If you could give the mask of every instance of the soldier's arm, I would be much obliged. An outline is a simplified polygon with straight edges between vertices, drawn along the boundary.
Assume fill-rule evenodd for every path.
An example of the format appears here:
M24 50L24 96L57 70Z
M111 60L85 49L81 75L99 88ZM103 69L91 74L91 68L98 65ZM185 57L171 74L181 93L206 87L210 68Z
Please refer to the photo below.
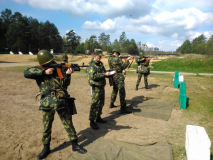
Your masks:
M128 59L127 60L125 63L120 59L122 58L119 58L119 63L123 70L127 68L129 64L130 63Z
M88 73L90 79L93 80L99 80L103 78L105 78L106 74L107 73L98 73L93 69L95 68L91 67Z
M141 59L137 57L135 59L136 63L144 61L144 59Z
M71 74L65 74L64 77L64 84L62 85L66 86L69 86L70 84L71 78Z
M137 58L136 56L135 61L137 63L141 61L138 57Z
M35 79L44 75L45 74L45 70L44 69L40 69L33 67L29 67L25 69L24 72L24 77L26 78Z
M149 66L149 60L148 62L146 61L145 65L146 67Z
M110 68L112 70L111 58L108 58L109 69Z

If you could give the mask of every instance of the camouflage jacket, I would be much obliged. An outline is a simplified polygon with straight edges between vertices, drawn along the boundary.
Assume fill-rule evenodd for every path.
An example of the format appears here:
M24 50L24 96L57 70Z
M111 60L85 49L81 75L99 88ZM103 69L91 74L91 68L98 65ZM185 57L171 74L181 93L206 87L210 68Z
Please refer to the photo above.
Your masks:
M146 60L142 60L137 57L136 59L135 57L135 60L138 65L139 66L143 66L148 67L149 65L149 61L147 62Z
M65 74L66 70L62 70L62 75L63 73L64 77L61 81L60 78L58 76L56 71L54 69L54 73L51 75L46 75L44 74L45 70L36 68L37 67L29 67L24 70L24 74L25 78L28 78L36 80L36 82L40 90L41 95L50 94L52 90L59 89L61 88L61 85L65 90L66 94L67 94L66 90L67 88L70 84L71 75L69 74ZM56 96L47 96L43 98L42 97L41 102L39 108L41 110L58 110L67 107L67 104L65 100L64 99L60 99ZM47 80L49 81L49 85L44 81ZM55 78L60 84L60 85L54 80Z
M88 82L90 85L101 86L102 86L102 87L106 85L106 81L105 78L106 74L106 70L102 62L100 61L98 62L93 59L89 62L89 67L87 67L87 70Z
M124 80L124 76L122 72L124 70L128 67L129 63L130 63L128 59L125 63L124 63L120 57L117 57L113 55L110 55L108 60L109 66L112 71L115 70L117 71L117 74L113 75L113 79L118 80Z

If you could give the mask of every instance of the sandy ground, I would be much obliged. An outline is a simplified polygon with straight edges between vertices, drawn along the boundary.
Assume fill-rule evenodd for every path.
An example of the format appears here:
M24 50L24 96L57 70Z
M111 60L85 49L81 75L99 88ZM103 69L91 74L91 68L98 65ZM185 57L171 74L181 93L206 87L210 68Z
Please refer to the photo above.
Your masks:
M72 76L71 84L68 89L71 96L76 98L76 105L78 114L73 116L73 123L78 134L80 144L85 147L94 141L99 138L110 139L132 142L142 142L146 141L150 142L157 141L170 142L175 150L185 145L185 128L186 122L180 118L183 112L176 106L171 113L169 121L148 118L135 116L132 114L124 115L118 114L119 107L111 109L109 107L112 89L107 82L105 89L105 104L102 117L109 122L106 124L98 124L101 130L95 131L89 127L89 119L88 121L91 100L90 91L85 72L83 70L80 72L75 72ZM1 127L0 138L0 160L17 159L23 160L34 159L39 154L43 147L41 142L42 134L42 116L41 111L38 110L38 105L35 100L35 96L39 91L35 81L24 78L23 73L7 72L0 71L0 88L1 92L0 101L0 123ZM172 102L178 105L177 98L180 90L173 88L172 80L173 75L167 75L167 78L161 78L159 79L154 76L150 75L149 80L150 90L145 90L143 78L138 91L134 91L137 78L137 76L128 76L128 73L125 81L126 87L126 100L132 100L151 101ZM54 123L53 121L51 147L52 153L45 159L50 160L63 160L67 158L72 151L71 144L60 120L56 112ZM29 57L21 60L20 56L13 55L15 59L3 57L1 56L0 62L7 62L28 63L34 66L34 62L28 62ZM184 136L178 136L174 139L169 136L177 131L173 129L181 125L180 133ZM177 159L185 159L184 155L181 154ZM120 105L118 96L115 105ZM85 63L91 59L89 58L85 59Z

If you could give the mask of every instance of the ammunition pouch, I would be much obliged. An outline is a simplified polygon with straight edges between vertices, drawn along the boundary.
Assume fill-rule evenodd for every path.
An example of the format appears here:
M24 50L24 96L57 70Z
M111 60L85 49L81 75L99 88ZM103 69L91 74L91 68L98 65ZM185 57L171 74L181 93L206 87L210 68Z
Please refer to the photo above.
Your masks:
M74 103L75 98L71 97L67 97L65 98L68 104L68 106L70 109L70 114L72 115L77 114L77 111L75 105L75 101Z
M150 68L143 66L138 66L137 71L137 73L145 74L149 75L147 74L150 74Z

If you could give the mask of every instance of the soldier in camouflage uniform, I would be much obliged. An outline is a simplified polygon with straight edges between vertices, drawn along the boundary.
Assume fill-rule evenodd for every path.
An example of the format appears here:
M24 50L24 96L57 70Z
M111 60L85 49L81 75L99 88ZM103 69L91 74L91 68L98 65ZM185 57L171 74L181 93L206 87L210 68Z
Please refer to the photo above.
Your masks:
M65 62L63 63L68 63L68 57L66 53L66 50L62 57L62 60Z
M67 88L70 84L71 75L74 71L71 68L63 70L62 71L64 78L60 79L58 75L53 68L49 68L45 70L43 69L39 69L35 66L36 67L30 67L24 70L24 74L25 78L35 79L40 90L41 96L42 94L40 103L39 110L42 110L43 120L43 132L42 143L45 145L42 151L37 157L38 159L42 159L48 156L50 152L51 130L55 112L57 112L67 133L70 140L71 140L72 146L73 151L77 151L80 153L86 153L87 151L83 148L78 145L77 140L78 140L75 129L72 122L72 116L70 113L70 109L72 109L68 106L68 102L64 99L60 99L61 95L67 95ZM46 67L50 64L55 63L52 59L53 59L53 55L49 53L49 52L45 50L40 50L37 55L38 60L41 66Z
M107 121L103 120L100 115L102 114L102 109L104 105L105 97L105 92L104 88L106 84L105 76L109 76L110 72L106 72L105 68L102 62L101 61L102 51L96 51L94 54L94 58L90 61L89 66L87 69L88 81L88 82L92 87L92 99L89 117L90 123L91 128L98 130L99 128L95 121L101 123L107 123Z
M149 72L147 66L148 68L149 62L150 61L145 59L147 58L143 58L141 59L137 57L136 59L135 57L135 60L138 65L138 70L137 68L138 74L138 79L137 81L135 90L137 91L138 89L138 87L141 81L142 76L144 73L144 78L145 88L148 89L149 89L148 84L148 78L147 80Z
M126 105L126 103L125 96L126 96L124 83L124 79L125 79L123 74L122 71L128 67L129 63L129 59L131 59L132 61L133 57L131 56L129 57L125 63L124 63L120 57L119 58L120 53L119 51L114 49L109 57L108 61L110 69L112 70L116 70L117 72L117 74L113 76L113 90L111 95L111 99L110 108L116 107L114 105L118 91L119 91L120 98L120 102L121 106L120 113L132 113L125 109Z

